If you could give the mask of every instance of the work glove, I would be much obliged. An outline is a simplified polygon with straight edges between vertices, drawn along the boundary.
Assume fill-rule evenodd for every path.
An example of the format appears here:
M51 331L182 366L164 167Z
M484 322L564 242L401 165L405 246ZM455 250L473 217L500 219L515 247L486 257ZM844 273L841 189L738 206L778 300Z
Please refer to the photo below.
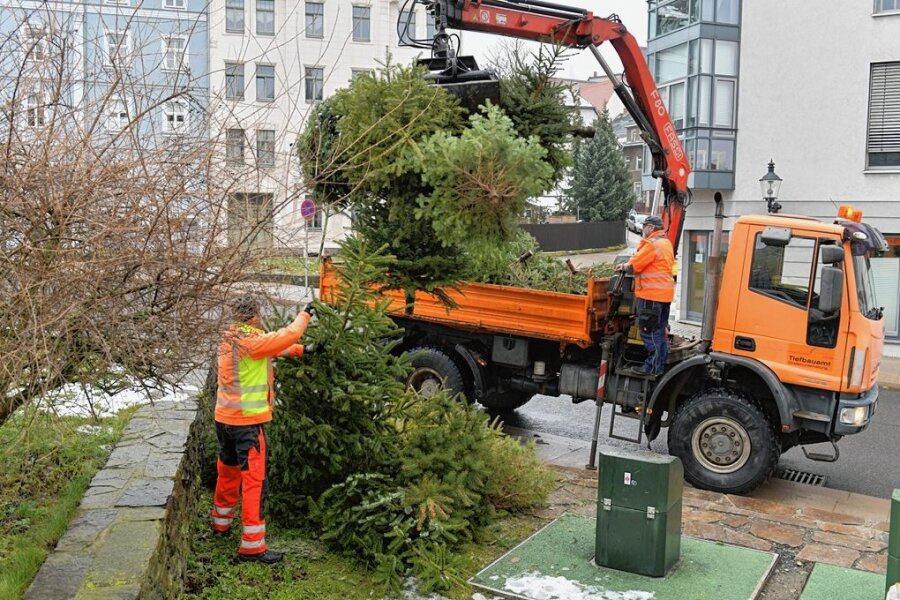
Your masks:
M320 346L317 344L308 344L304 346L304 355L310 355L318 353L320 350Z
M314 303L309 303L304 307L303 312L307 313L310 317L315 316L316 312L315 308L313 304Z

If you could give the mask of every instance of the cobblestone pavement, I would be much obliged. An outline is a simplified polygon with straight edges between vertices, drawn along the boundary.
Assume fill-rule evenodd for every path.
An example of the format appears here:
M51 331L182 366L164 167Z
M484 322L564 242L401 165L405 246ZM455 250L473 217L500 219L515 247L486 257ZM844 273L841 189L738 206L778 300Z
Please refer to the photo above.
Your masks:
M759 598L766 600L796 600L815 562L819 562L878 573L885 573L887 560L889 501L861 496L844 505L835 496L835 505L846 506L846 512L838 512L809 505L802 490L794 495L787 494L788 502L780 502L767 499L720 494L686 487L684 492L683 535L779 553L778 564ZM537 513L539 517L551 520L566 512L589 516L596 516L597 486L596 472L572 467L550 465L561 477L561 483L552 495L549 507ZM819 501L818 506L829 506L827 502ZM819 490L827 496L832 490Z

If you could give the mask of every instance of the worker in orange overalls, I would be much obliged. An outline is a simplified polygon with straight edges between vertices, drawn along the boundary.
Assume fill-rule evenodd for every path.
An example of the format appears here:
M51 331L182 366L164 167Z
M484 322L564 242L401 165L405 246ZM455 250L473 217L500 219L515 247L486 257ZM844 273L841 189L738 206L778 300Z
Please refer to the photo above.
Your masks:
M274 403L272 358L285 356L298 357L304 355L304 347L298 343L307 328L313 309L311 304L306 306L289 326L267 334L260 327L260 304L254 296L246 295L238 298L231 306L235 322L223 335L219 343L217 393L215 413L215 425L218 443L218 478L211 512L213 529L220 534L227 533L234 518L239 496L242 496L242 532L238 559L269 564L280 562L283 554L267 549L265 535L264 501L267 489L266 466L268 460L264 424L271 421Z
M662 221L658 216L650 216L643 223L643 237L635 253L628 262L617 265L616 271L634 272L636 306L636 310L640 332L647 354L643 367L632 371L638 374L660 374L664 372L668 354L668 341L667 330L670 305L674 298L675 284L673 275L674 255L673 246L665 234Z

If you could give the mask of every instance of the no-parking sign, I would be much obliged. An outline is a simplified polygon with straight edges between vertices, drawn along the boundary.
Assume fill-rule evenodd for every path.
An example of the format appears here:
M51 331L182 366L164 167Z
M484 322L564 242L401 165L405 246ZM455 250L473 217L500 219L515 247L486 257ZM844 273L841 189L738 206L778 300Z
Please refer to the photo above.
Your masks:
M317 208L314 200L310 197L306 197L302 202L300 206L300 211L301 215L305 220L310 221L314 218Z

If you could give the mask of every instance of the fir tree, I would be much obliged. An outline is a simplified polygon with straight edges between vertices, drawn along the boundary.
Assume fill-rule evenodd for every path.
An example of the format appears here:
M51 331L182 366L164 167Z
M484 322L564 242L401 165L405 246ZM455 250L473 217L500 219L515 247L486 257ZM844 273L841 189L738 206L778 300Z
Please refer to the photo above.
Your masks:
M567 190L568 198L563 207L569 214L578 214L583 221L611 221L624 219L633 205L634 199L631 183L623 155L617 143L607 111L604 111L594 122L594 138L579 142L575 147L571 181Z

